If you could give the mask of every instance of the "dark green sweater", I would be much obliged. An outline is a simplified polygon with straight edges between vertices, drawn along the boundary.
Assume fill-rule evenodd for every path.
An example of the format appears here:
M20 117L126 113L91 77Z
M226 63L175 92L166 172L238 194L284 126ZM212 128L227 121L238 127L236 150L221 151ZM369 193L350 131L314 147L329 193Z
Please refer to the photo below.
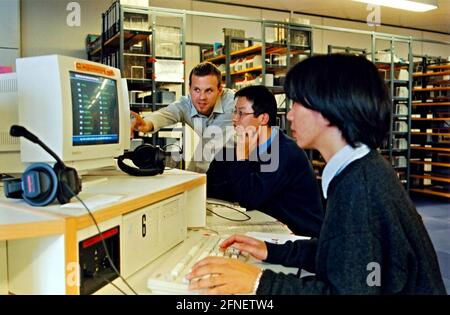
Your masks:
M446 294L434 248L420 217L389 163L375 151L371 151L368 155L351 163L331 181L328 191L328 201L325 218L318 240L289 242L284 245L276 245L267 243L269 254L266 262L302 267L317 275L300 278L267 270L263 272L257 294Z

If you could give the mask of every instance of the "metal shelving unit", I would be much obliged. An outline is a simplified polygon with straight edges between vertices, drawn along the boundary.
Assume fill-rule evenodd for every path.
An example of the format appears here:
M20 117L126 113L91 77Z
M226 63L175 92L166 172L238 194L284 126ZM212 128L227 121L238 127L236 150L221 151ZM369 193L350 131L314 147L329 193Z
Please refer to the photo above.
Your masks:
M222 67L223 71L224 83L226 87L238 89L248 85L263 85L267 87L275 94L284 94L283 82L286 74L291 65L312 54L312 32L310 27L293 23L264 20L260 22L261 30L261 39L227 35L224 36L224 54L206 59L204 59ZM284 107L280 107L278 113L279 119L279 126L284 130L288 131L288 127L286 116L288 110L289 102L284 101ZM236 50L230 50L236 42L244 44L244 48ZM249 62L245 62L246 58Z
M181 12L167 12L163 9L122 5L118 2L114 2L108 10L102 14L103 27L100 47L90 53L89 58L97 58L103 63L121 69L122 77L127 79L128 88L130 95L130 109L136 112L141 113L158 110L176 100L176 94L185 95L184 79L185 75L185 43L186 15ZM143 135L136 135L153 144L163 146L167 144L168 137L160 134L166 135L173 131L177 134L182 134L179 138L180 144L184 148L185 130L185 125L177 126L173 128L164 128L159 132ZM163 95L174 96L164 99ZM170 68L170 71L164 72L164 68Z
M345 53L365 56L372 60L379 70L381 76L383 76L390 93L393 106L391 110L389 133L386 141L380 149L380 153L391 162L406 190L409 190L410 180L410 139L411 121L411 98L412 82L411 78L412 68L412 43L410 39L404 38L400 38L373 33L371 35L371 49L328 45L328 53ZM400 45L404 45L403 50L406 54L406 58L398 61L397 52ZM384 44L381 50L376 50L380 41Z
M414 63L415 71L413 75L414 83L413 94L412 143L411 177L412 183L411 191L417 193L450 198L450 117L449 113L450 101L450 62L447 58L427 56L415 56L418 61Z
M273 74L273 84L270 88L274 94L284 94L284 79L286 74L292 65L312 55L313 49L313 41L312 30L310 26L287 22L269 21L262 21L262 55L268 57L268 63L264 63L262 71L263 84L267 86L266 77L267 73ZM278 107L278 116L280 128L290 134L290 126L287 122L287 113L290 107L290 101L285 98L283 107ZM276 55L285 56L285 60L280 56L281 61L277 65L274 61L273 55L278 56ZM272 42L268 39L273 37Z
M385 81L389 89L393 106L391 110L389 134L386 142L381 148L381 153L390 161L405 189L409 192L410 184L410 160L411 152L410 148L411 140L411 113L412 83L411 76L413 69L412 41L409 39L404 39L374 34L372 36L372 43L371 58L379 70L381 74L384 74ZM398 58L398 56L403 47L404 58ZM379 45L383 47L381 50L377 49Z

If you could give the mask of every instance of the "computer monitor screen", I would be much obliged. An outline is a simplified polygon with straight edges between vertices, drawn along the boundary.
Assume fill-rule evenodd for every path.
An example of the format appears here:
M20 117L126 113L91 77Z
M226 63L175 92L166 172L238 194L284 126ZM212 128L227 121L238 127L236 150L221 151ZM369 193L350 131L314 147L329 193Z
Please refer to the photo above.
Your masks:
M117 85L115 80L91 75L70 72L70 77L72 100L72 110L73 130L72 141L74 146L87 145L107 144L119 142L119 104L117 92Z
M66 164L79 170L87 170L116 165L114 158L120 155L130 147L130 115L126 82L121 77L120 70L101 64L90 61L58 55L26 57L16 60L19 107L19 123L37 136L61 158ZM54 159L42 149L26 140L21 138L21 160L27 164L39 162L54 163Z

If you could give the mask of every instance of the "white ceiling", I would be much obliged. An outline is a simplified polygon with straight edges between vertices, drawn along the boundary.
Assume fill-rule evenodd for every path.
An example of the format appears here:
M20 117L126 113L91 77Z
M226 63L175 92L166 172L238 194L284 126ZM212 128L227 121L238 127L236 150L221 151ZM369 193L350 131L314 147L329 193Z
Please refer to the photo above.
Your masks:
M366 21L369 12L366 4L347 0L217 0L217 2L252 6L271 9L276 9L335 17L362 21ZM420 13L384 7L381 7L381 24L389 25L393 25L426 30L442 32L450 34L450 0L437 0L439 8L428 12Z

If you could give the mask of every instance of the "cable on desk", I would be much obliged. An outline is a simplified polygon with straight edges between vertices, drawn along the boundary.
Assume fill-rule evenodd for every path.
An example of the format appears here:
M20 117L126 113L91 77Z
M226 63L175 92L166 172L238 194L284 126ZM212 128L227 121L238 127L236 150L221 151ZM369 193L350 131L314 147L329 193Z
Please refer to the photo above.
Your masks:
M7 179L11 179L14 178L14 177L8 174L4 173L0 173L0 183L2 187L3 185L3 181Z
M90 210L80 197L74 193L72 189L63 181L61 181L65 186L68 191L82 204L87 211L94 223L97 229L98 233L101 239L106 255L111 266L117 275L135 295L139 295L138 294L129 284L122 276L118 270L117 269L114 263L111 258L105 242L104 238L97 222L95 218ZM119 290L125 294L127 294L121 290Z
M117 289L119 291L124 295L126 295L128 294L121 289L115 284L111 281L105 277L101 275L100 275L102 279L106 282L107 282Z
M201 228L201 231L204 232L209 232L207 231L215 233L215 235L219 235L221 234L217 231L213 229L209 228Z
M14 177L13 176L5 173L0 173L0 178L1 180L5 179L9 179Z
M175 143L170 143L165 145L162 147L162 151L163 149L165 152L166 147L171 146L175 146L179 148L179 154L182 154L183 152L183 150L180 145L179 145Z
M209 204L224 207L231 209L240 213L246 217L245 219L234 219L230 218L220 215L213 211L209 209L206 210L219 217L230 221L239 222L243 222L251 220L251 217L247 214L231 206L223 204L211 202L207 202L207 204Z

